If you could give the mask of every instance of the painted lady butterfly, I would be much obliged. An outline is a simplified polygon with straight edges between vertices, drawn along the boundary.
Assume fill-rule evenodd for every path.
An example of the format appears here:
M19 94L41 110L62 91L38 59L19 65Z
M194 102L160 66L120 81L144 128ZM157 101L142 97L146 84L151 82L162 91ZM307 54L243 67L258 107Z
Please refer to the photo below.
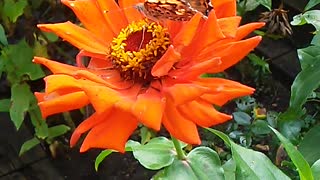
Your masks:
M151 19L156 21L163 20L167 19L177 21L187 21L191 19L197 12L201 12L204 14L204 18L208 18L206 16L212 8L212 6L210 2L210 0L146 0L144 1L146 2L137 4L135 7L137 9L147 17Z

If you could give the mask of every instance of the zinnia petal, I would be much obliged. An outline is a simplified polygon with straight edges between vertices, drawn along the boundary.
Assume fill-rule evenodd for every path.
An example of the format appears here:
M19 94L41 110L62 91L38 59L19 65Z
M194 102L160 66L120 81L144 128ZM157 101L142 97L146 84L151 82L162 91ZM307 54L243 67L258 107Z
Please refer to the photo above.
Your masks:
M79 49L98 54L107 54L108 44L99 39L99 38L89 31L74 24L70 22L64 22L66 23L46 24L40 24L36 26L38 27L44 31L51 32L53 32Z
M159 92L152 88L149 88L145 93L138 95L137 99L133 107L132 108L132 112L138 119L141 123L148 127L158 131L160 130L161 122L165 106L165 101Z
M137 21L144 18L140 12L136 9L133 7L139 3L145 2L142 0L119 0L119 4L122 9L124 12L127 18L129 23L134 22L132 21Z
M207 102L204 100L197 100L178 106L178 109L181 114L186 118L191 120L198 125L204 127L209 127L215 125L220 124L229 120L233 117L232 116L221 113L215 109L213 108L212 104ZM192 113L190 113L190 110L192 110Z
M185 118L177 111L175 107L172 103L168 101L166 105L165 115L163 117L162 121L165 127L169 132L171 135L180 140L186 143L193 144L200 144L201 142L198 132L196 124L189 120Z
M236 10L236 0L211 0L211 2L216 12L215 12L218 18L228 17L235 16L237 11Z
M113 38L115 35L111 28L105 20L100 10L97 6L97 2L92 0L85 1L81 1L77 0L78 1L70 0L62 0L61 2L71 8L76 15L86 28L94 34L95 34L106 43L110 43Z
M81 108L86 105L90 103L86 95L83 91L79 91L79 92L70 93L65 95L60 96L56 96L54 97L38 103L39 107L40 107L43 118L45 118L50 115L68 111L77 109ZM45 96L52 96L49 94Z
M116 109L115 111L110 114L110 116L106 117L103 123L99 123L92 128L86 137L81 147L80 152L84 152L91 148L95 148L112 149L116 150L120 152L125 152L125 145L129 137L136 128L137 128L138 122L132 114Z
M234 81L229 80L220 78L202 78L195 82L193 82L201 85L206 86L211 89L211 92L202 95L201 98L211 103L216 105L221 106L227 102L228 101L235 98L243 96L252 94L254 91L254 89Z
M117 34L121 31L121 29L128 25L128 22L124 13L119 7L115 1L111 0L97 0L98 5L100 8L105 18L105 19L111 27L114 33Z
M169 71L175 63L179 61L181 57L180 53L176 51L175 50L173 46L169 46L168 50L166 52L161 58L161 59L156 62L153 67L151 72L153 76L158 77L164 76L168 74Z

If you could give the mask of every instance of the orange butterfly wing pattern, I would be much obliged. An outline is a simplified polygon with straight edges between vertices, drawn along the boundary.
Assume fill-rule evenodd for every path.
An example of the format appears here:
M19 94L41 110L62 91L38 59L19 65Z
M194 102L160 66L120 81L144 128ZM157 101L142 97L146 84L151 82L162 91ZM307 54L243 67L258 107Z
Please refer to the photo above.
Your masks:
M163 20L167 19L175 21L187 21L191 19L197 12L201 12L204 14L204 18L206 18L207 13L212 9L210 5L210 0L145 0L145 2L136 5L136 8L147 17L152 20L156 21Z

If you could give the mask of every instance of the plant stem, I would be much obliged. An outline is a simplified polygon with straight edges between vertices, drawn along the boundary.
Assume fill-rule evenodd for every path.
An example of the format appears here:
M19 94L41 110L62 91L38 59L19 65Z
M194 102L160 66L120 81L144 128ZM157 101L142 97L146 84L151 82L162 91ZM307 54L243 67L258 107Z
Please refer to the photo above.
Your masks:
M180 143L177 139L172 136L171 137L171 138L177 153L178 159L182 160L186 159L186 157Z

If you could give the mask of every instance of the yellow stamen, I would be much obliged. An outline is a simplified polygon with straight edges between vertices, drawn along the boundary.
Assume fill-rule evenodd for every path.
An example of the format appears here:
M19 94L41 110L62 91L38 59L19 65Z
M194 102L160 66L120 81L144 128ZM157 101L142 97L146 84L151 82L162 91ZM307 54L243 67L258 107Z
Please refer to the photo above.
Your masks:
M149 80L153 79L151 74L151 70L153 66L161 57L166 51L170 44L169 33L168 35L167 29L158 24L153 22L151 23L146 19L136 22L134 22L129 25L119 33L118 37L114 38L111 44L111 51L110 56L115 68L119 70L121 74L125 79L140 80Z

